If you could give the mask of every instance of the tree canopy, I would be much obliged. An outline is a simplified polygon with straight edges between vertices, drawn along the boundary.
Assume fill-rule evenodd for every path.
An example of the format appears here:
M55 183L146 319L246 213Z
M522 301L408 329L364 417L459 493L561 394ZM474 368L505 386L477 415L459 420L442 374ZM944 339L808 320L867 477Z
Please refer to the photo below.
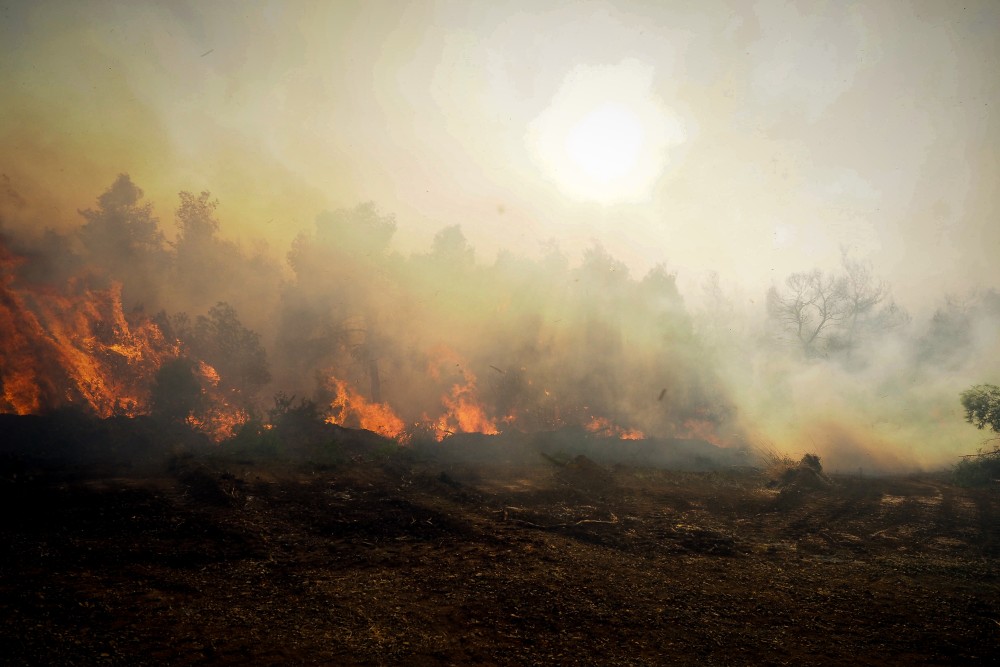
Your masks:
M980 429L987 427L1000 434L1000 387L990 384L981 384L973 387L961 393L961 401L965 411L965 419Z

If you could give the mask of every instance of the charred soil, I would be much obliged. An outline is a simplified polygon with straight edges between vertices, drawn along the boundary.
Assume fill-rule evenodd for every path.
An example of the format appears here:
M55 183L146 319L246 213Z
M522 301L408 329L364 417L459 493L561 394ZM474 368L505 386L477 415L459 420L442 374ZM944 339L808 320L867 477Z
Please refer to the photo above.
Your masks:
M210 455L175 457L162 466L33 466L7 458L0 482L6 511L0 534L0 609L4 661L10 664L367 664L450 665L483 664L904 664L991 663L1000 653L1000 499L995 491L958 489L942 477L831 478L829 485L771 485L763 474L750 469L689 472L598 464L585 456L538 456L536 462L454 462L425 449L355 451L337 463L278 462Z

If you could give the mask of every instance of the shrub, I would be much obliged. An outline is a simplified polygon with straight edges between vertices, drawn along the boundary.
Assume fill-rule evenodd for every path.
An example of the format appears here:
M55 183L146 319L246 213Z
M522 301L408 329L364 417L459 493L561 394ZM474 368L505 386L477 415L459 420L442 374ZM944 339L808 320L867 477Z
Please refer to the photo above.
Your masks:
M1000 482L1000 447L995 446L991 451L981 451L975 455L965 457L953 468L954 481L961 486L984 486Z

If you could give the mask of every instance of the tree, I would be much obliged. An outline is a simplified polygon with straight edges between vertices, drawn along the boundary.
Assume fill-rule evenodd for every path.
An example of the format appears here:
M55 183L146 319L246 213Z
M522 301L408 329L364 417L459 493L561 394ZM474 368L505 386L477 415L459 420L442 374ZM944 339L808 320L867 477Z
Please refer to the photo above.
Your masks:
M913 350L915 364L939 366L952 371L978 362L989 354L996 342L996 333L1000 328L1000 294L992 289L984 291L975 291L962 295L948 295L941 306L937 308L926 329Z
M197 198L191 192L183 191L178 194L181 203L176 212L177 224L180 234L180 243L204 244L213 240L219 229L219 223L215 216L215 212L218 206L218 200L212 200L210 192L204 190Z
M193 348L203 355L214 366L221 376L249 397L271 380L265 351L257 333L243 326L234 308L225 302L220 302L209 310L208 316L198 316L194 327Z
M786 290L782 291L772 287L767 296L767 303L769 314L785 332L793 335L808 357L825 353L829 347L834 333L842 322L848 318L848 294L846 280L815 271L790 274L785 282Z
M459 225L454 225L443 228L435 234L432 243L431 258L442 266L454 271L465 270L470 270L475 262L474 250L467 240Z
M80 232L82 242L90 254L107 254L112 257L123 258L133 258L163 250L164 237L152 212L152 204L142 201L144 192L132 182L128 174L120 174L112 186L98 197L98 208L82 210L80 214L87 220Z
M784 290L773 288L768 292L767 302L770 317L777 323L784 336L791 336L800 345L807 356L827 356L832 353L843 353L847 361L852 361L853 353L865 339L897 327L908 320L906 313L896 305L886 282L875 276L870 263L852 259L846 250L842 252L841 273L825 274L818 270L791 274L786 280Z
M166 323L168 332L184 341L188 346L192 356L209 364L218 372L221 385L236 402L243 407L251 408L258 391L272 379L265 350L261 344L259 335L242 324L235 309L227 303L221 302L209 309L208 315L199 315L192 324L186 313L180 313L170 318Z
M961 394L961 402L965 410L965 417L966 421L973 424L979 429L983 429L987 426L995 432L1000 433L1000 387L990 384L975 385Z
M169 264L169 257L157 219L153 214L151 204L143 201L143 191L133 183L127 174L121 174L110 188L98 197L98 208L79 211L86 221L78 234L84 250L84 261L105 270L109 277L123 283L123 303L128 307L142 304L155 307L158 303L162 278Z
M862 327L871 317L875 309L888 295L888 285L873 275L871 264L852 259L843 251L842 256L842 265L845 271L842 288L845 301L844 307L845 315L844 323L846 331L846 347L849 357Z
M1000 433L1000 387L988 383L972 387L961 394L961 401L965 411L965 419L980 429L988 427L996 433ZM964 456L955 467L954 474L957 483L964 486L979 486L995 484L1000 480L1000 445L995 444L997 439L993 437L994 444L992 449L980 449L977 454Z
M338 368L339 376L359 385L368 379L371 401L381 401L381 383L378 361L389 341L381 334L381 323L399 317L398 305L402 290L397 273L400 262L393 258L388 247L396 229L394 217L382 214L371 202L353 208L324 213L317 217L314 231L297 235L286 258L296 279L286 286L282 298L283 315L278 335L277 348L285 367L302 377L317 369Z

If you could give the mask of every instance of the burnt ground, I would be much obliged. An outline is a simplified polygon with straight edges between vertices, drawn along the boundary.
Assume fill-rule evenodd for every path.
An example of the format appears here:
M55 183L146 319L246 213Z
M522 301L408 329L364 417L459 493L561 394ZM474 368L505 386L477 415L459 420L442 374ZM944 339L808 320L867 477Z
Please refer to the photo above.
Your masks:
M9 464L0 484L4 508L0 545L1 660L8 664L211 664L454 665L491 664L986 664L1000 661L1000 499L996 491L957 489L943 476L832 478L832 482L768 487L769 477L750 468L691 472L596 464L589 458L540 456L516 463L446 462L426 452L380 450L332 464L258 462L213 456L178 457L168 466L125 469L81 465L41 469Z

